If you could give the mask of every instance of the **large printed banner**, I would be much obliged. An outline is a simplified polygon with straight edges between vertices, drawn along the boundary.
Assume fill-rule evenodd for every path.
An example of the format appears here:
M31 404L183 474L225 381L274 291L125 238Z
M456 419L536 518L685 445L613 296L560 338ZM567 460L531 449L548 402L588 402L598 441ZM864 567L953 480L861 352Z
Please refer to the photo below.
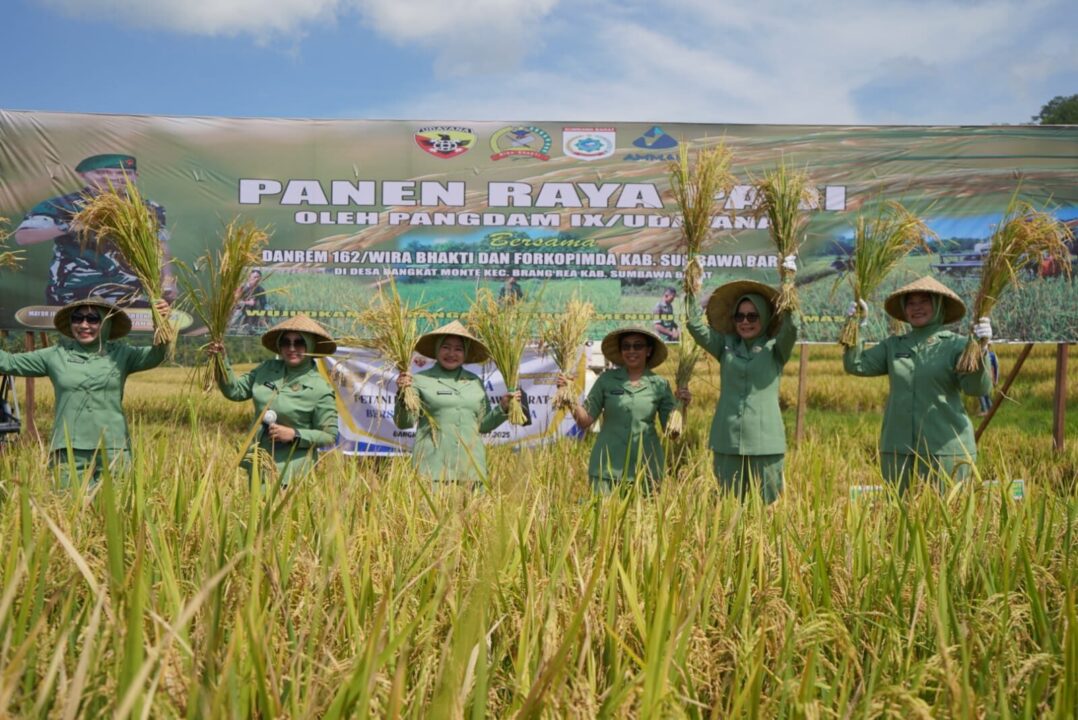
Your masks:
M373 455L390 455L410 452L414 441L414 429L398 429L393 421L397 371L371 350L342 348L336 355L323 361L337 390L340 415L338 445L346 453ZM523 355L520 371L520 389L528 396L531 424L520 427L505 423L485 436L490 442L522 447L553 440L565 436L580 436L575 423L565 412L554 413L551 406L558 370L552 359L531 347ZM506 391L504 380L492 364L480 365L471 364L464 367L483 379L492 407ZM434 361L415 354L411 370L414 374L430 367Z
M593 301L599 313L593 337L630 322L656 327L671 340L677 340L683 246L667 174L681 144L697 149L724 141L733 153L737 186L721 201L712 236L704 248L705 291L735 277L775 282L777 261L764 221L753 217L754 179L781 160L810 174L817 198L802 209L810 216L798 274L805 340L833 342L851 295L840 281L848 265L854 220L887 200L898 200L925 218L938 237L929 252L912 256L891 278L883 293L922 274L935 274L969 301L975 293L987 239L1015 190L1073 226L1078 222L1078 127L884 127L697 125L661 123L331 121L113 116L0 111L0 210L26 258L20 271L0 270L0 327L49 327L57 306L92 292L116 298L139 294L137 282L109 246L85 243L69 222L82 196L126 176L134 179L164 225L160 237L174 257L189 264L218 243L224 224L239 214L273 230L272 241L237 301L232 330L252 335L289 314L304 310L338 331L351 331L351 319L391 273L407 299L427 303L441 318L460 315L479 286L537 302L538 311L555 311L576 291ZM1066 268L1044 262L1026 277L1026 288L1005 297L993 318L999 338L1027 341L1078 341L1078 294ZM867 336L886 333L885 318L877 302Z

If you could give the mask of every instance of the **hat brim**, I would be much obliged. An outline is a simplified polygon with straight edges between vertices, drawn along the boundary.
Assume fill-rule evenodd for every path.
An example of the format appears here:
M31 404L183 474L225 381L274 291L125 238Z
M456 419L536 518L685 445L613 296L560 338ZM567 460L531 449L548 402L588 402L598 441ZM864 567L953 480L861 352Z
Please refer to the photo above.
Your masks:
M464 364L480 364L486 362L490 356L489 350L480 340L470 333L464 325L458 321L454 321L446 325L423 335L416 341L414 352L437 361L436 353L441 338L447 336L454 336L459 337L466 341L467 351L464 360Z
M601 350L605 358L610 362L619 366L625 366L625 361L620 348L620 340L623 335L632 334L639 334L651 338L653 342L653 352L647 360L646 367L652 369L662 364L667 358L669 353L666 344L658 334L645 328L635 327L623 327L606 334L601 343Z
M265 332L261 337L261 343L268 351L278 354L280 337L285 333L289 332L306 333L312 335L315 339L314 355L321 356L331 356L336 352L337 344L325 329L315 321L304 314L300 314L279 323Z
M99 309L103 315L103 324L106 320L110 322L110 331L107 340L115 340L126 336L132 330L132 322L128 313L115 304L107 300L96 298L86 298L69 303L61 308L55 315L53 319L54 326L58 332L67 337L75 339L71 326L71 316L76 309L83 307L91 307Z
M885 311L892 317L902 322L908 322L904 312L903 301L904 296L915 293L920 293L940 296L943 302L943 313L942 324L948 324L959 321L967 312L965 304L956 293L930 276L926 276L900 288L887 297L884 304Z
M751 280L737 280L725 284L713 291L707 303L706 313L709 325L712 329L725 334L736 334L736 329L733 318L736 303L747 294L758 294L765 298L770 306L772 313L771 321L766 331L769 335L773 335L777 326L777 313L775 313L775 300L778 294L776 289L762 283Z

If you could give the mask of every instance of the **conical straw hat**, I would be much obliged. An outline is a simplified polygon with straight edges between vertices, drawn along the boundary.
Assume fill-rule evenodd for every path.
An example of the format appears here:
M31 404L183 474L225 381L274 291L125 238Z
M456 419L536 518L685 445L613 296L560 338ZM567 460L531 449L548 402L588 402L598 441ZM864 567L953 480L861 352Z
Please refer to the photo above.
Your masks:
M286 332L294 332L307 333L315 337L316 341L314 354L321 356L333 355L337 347L336 343L326 329L307 315L300 313L279 323L268 330L262 335L261 340L264 347L276 354L278 350L279 337Z
M415 342L415 352L432 359L436 359L436 352L440 337L451 335L461 337L467 341L467 348L464 362L469 364L486 362L490 355L488 348L465 327L460 321L455 320L443 326L423 335Z
M96 308L100 311L103 321L107 320L111 322L108 340L114 340L126 336L132 328L132 322L130 316L120 307L108 300L96 297L87 297L89 298L74 301L62 307L56 314L53 321L56 328L60 333L70 338L74 338L70 318L74 311L81 307Z
M924 276L900 288L889 295L884 304L885 309L888 314L899 321L905 322L906 318L903 306L903 296L914 293L925 293L939 295L943 300L943 323L948 324L961 319L966 313L966 306L959 296L949 288L931 276Z
M758 294L765 298L770 306L772 313L772 318L769 328L764 328L769 334L773 334L775 326L775 299L778 294L777 290L760 282L749 280L737 280L725 284L713 291L707 303L706 313L709 325L719 332L726 334L736 334L736 329L733 317L738 300L748 294Z
M652 369L663 363L668 358L668 350L666 345L659 335L652 331L641 327L630 326L614 330L605 336L601 344L601 349L604 356L609 362L619 366L624 366L625 362L620 347L621 336L628 334L638 334L646 336L653 340L653 352L647 360L646 367Z

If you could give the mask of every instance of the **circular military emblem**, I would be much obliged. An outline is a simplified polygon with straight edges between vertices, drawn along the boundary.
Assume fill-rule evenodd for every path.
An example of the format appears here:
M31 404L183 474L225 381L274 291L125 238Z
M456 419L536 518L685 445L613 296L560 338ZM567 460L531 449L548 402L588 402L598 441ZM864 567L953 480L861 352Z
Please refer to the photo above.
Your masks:
M544 161L549 160L549 153L552 143L551 135L541 128L533 126L509 126L498 131L491 137L490 144L492 152L491 160L501 160L507 158L520 158L529 157Z
M423 127L414 134L414 139L418 147L431 155L444 159L456 157L468 151L475 144L476 136L470 128L449 126Z

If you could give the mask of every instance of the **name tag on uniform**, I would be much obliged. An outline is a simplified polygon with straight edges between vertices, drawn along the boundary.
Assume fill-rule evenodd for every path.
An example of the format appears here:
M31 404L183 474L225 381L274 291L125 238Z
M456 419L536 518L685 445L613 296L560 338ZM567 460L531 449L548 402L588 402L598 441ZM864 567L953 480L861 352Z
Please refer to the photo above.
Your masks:
M899 352L894 356L898 359L908 359L912 357L912 354L909 352Z
M435 393L438 395L448 395L455 394L453 391L449 390L439 390Z
M623 395L625 394L625 390L621 389L615 389L617 390L612 390L611 393L613 395Z

